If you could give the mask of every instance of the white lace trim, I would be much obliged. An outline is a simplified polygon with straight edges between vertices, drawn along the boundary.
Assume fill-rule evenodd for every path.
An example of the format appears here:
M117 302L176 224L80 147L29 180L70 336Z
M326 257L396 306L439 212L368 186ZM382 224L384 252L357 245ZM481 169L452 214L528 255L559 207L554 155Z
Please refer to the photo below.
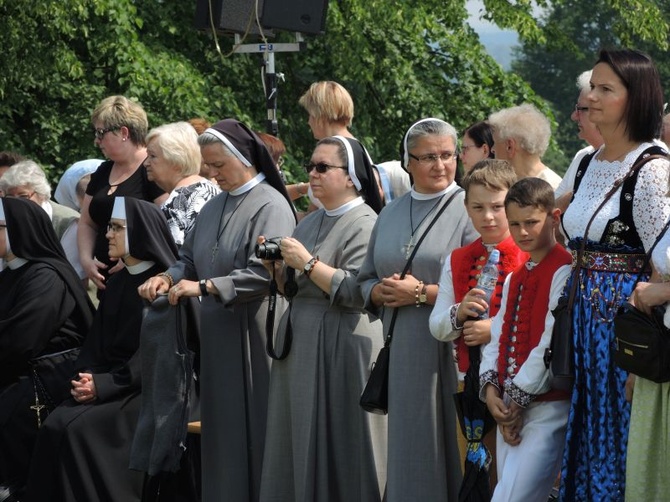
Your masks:
M626 175L633 163L644 149L653 145L650 143L643 143L636 149L630 152L623 161L610 162L598 160L594 157L585 174L575 198L571 203L564 216L564 226L570 238L583 236L589 219L615 181ZM641 168L635 188L635 196L633 200L633 219L645 249L649 249L670 215L670 200L667 196L670 163L662 159L654 159ZM595 241L600 240L609 220L619 215L620 211L619 203L621 192L620 188L598 213L590 228L588 238Z

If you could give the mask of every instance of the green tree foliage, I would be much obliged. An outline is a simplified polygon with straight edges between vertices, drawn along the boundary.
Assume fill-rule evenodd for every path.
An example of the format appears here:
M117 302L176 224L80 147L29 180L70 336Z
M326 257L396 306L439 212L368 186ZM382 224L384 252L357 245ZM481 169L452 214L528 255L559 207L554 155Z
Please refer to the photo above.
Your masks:
M344 0L330 4L327 35L309 40L305 53L280 56L287 80L281 100L280 130L288 137L301 138L292 145L301 150L303 157L310 154L313 143L309 130L305 127L306 115L297 105L298 98L314 80L331 79L341 83L352 93L356 106L353 133L369 147L374 160L398 159L398 150L404 131L415 121L428 115L443 118L460 130L473 122L484 119L494 110L526 101L533 101L540 106L544 106L521 79L505 72L485 52L476 35L465 22L467 16L462 2L429 0L418 2L383 0Z
M90 115L97 103L108 94L123 94L141 102L147 111L152 125L199 116L214 120L232 115L262 129L266 112L260 70L261 56L235 54L222 57L216 52L213 36L194 30L195 1L153 0L45 0L39 2L0 1L0 24L3 34L3 56L0 60L0 148L20 151L52 169L54 179L73 161L100 154L93 145ZM280 136L290 149L289 165L298 166L310 153L314 142L297 99L314 80L331 79L341 82L352 92L356 105L354 132L369 146L375 160L395 159L403 132L414 120L426 116L444 117L460 129L499 108L529 100L542 105L522 79L504 72L485 52L466 22L465 0L342 0L330 2L326 35L308 38L305 51L276 54L276 70L285 74L286 81L280 84L279 105ZM224 54L232 50L232 35L217 37ZM276 41L286 40L289 34L278 34ZM296 166L290 176L302 176Z
M544 37L524 41L512 66L513 70L528 82L534 90L549 103L560 126L555 131L555 137L560 148L564 152L563 169L567 166L573 154L585 144L578 138L575 124L569 119L578 95L576 79L579 74L592 68L600 48L622 47L627 46L648 52L654 59L659 69L663 83L670 83L670 59L667 54L668 34L667 29L670 4L667 0L657 2L593 0L593 2L583 2L576 0L563 0L552 4L539 21ZM649 29L649 19L654 19L655 29ZM621 15L622 9L628 9L628 15Z

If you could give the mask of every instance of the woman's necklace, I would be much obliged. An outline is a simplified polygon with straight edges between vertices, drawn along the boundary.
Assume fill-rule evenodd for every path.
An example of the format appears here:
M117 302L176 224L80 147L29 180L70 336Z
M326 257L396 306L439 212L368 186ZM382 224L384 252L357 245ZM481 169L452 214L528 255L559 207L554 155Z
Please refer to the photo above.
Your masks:
M118 187L127 180L133 175L135 171L129 174L127 173L123 173L116 179L115 183L111 183L111 169L110 171L110 176L108 179L109 188L107 194L108 195L112 196L110 195L114 194Z
M224 214L230 194L226 194L226 196L223 207L222 209L217 232L215 244L212 248L212 254L211 263L213 264L218 253L219 245L219 241L223 233L235 214L246 198L251 191L251 189L245 193L240 201L237 205L233 210L231 214L224 224L223 219Z
M407 244L403 246L402 250L405 254L405 258L408 260L413 250L416 245L415 236L416 231L420 228L422 224L426 219L437 207L443 199L444 195L443 195L438 198L436 202L433 206L419 222L415 228L413 221L413 197L410 197L410 223L411 235L409 240Z

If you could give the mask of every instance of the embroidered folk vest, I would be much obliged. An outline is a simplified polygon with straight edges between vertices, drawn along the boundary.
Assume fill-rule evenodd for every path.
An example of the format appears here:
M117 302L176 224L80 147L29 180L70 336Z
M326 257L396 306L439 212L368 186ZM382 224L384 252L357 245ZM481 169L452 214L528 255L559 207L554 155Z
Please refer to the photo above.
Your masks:
M572 260L571 254L557 243L539 264L529 270L524 263L513 271L510 281L502 331L499 342L498 373L499 385L502 390L505 379L513 379L527 359L530 353L539 343L545 328L545 320L548 309L551 284L556 270L562 266L570 264ZM563 399L563 395L554 397L547 395L557 391L550 391L539 400Z
M455 302L459 303L472 288L476 287L482 268L486 263L488 258L488 252L480 238L470 244L454 250L451 255L451 264ZM500 252L499 277L490 302L489 317L493 317L499 311L502 298L502 289L506 276L529 258L527 254L518 248L510 236L496 246ZM463 341L461 337L454 341L459 371L466 372L469 366L469 348Z

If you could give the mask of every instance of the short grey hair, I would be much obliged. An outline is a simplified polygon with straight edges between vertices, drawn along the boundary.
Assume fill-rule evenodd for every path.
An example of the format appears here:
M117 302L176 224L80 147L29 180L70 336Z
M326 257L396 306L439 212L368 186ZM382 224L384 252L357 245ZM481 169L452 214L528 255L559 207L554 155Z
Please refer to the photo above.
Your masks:
M216 136L206 131L199 136L198 137L198 143L200 147L216 144L220 145L223 151L225 156L235 156L231 150Z
M198 136L194 128L187 122L178 122L162 125L151 130L146 137L147 146L152 141L161 152L166 161L170 164L180 168L180 172L183 178L199 173L201 165L201 154L198 142Z
M458 140L458 134L455 128L450 124L444 121L435 119L431 120L429 119L412 126L408 132L406 142L408 151L414 148L419 139L428 136L447 136L453 139L454 145L456 145Z
M533 155L543 156L547 149L551 134L551 129L549 119L537 109L534 105L527 103L522 105L501 110L490 115L488 120L498 137L503 140L514 139L518 144L520 148Z
M15 188L22 186L29 186L39 197L44 202L49 200L51 196L51 187L43 170L37 163L31 160L24 160L15 164L8 169L0 179L0 191L6 193Z
M591 86L590 82L592 74L592 70L588 70L583 72L577 77L576 82L577 87L580 92L587 92L591 90Z

